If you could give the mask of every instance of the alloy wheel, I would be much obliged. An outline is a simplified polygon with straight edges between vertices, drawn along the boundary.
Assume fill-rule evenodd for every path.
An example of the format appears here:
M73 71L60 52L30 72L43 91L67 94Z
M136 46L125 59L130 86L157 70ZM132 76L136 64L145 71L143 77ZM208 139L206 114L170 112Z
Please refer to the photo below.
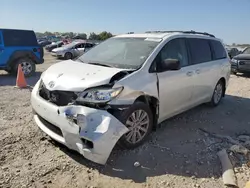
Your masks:
M126 125L129 130L129 131L125 136L126 140L130 143L135 144L139 142L144 138L148 131L149 127L150 119L149 121L149 116L146 111L142 110L136 110L138 111L134 111L129 117L126 122Z
M23 73L26 75L27 75L32 72L32 66L30 62L24 61L20 63L22 68Z
M218 83L215 89L214 94L214 103L217 104L218 104L222 97L223 92L223 88L221 83Z

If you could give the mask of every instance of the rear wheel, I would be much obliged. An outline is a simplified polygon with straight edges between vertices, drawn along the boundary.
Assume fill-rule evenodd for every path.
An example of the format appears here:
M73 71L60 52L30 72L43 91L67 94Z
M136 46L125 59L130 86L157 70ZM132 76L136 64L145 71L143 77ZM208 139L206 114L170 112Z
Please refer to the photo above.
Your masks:
M70 59L74 58L73 57L72 53L68 52L67 52L64 57L66 60Z
M119 144L122 148L131 149L136 147L142 144L146 139L152 130L153 124L153 116L149 106L146 104L142 102L136 102L128 109L122 113L117 117L129 130L126 134L122 136L119 142Z
M225 90L224 87L225 89L224 83L221 79L217 84L214 90L214 92L211 100L210 103L212 106L217 106L220 102L222 98L225 91L223 90Z
M23 73L24 73L25 77L29 77L33 75L35 73L36 69L35 63L30 59L28 58L22 58L18 59L14 66L15 67L13 67L11 72L17 74L18 70L19 63L21 65Z

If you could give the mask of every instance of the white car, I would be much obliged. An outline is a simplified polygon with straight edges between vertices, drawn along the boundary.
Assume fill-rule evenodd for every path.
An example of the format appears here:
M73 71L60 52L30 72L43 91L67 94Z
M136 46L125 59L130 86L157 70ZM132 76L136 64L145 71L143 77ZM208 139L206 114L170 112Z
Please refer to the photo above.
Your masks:
M80 153L86 158L97 163L105 164L113 148L117 143L124 148L133 148L143 143L156 125L171 117L203 103L209 103L214 106L218 105L225 94L230 75L230 61L227 53L221 41L210 34L194 32L175 32L168 31L139 34L129 34L116 36L101 43L85 53L76 61L69 60L52 65L43 74L33 89L31 100L36 124L53 139Z
M81 41L74 41L71 43L58 48L56 48L51 51L51 55L59 58L63 58L67 60L70 59L72 59L82 54L87 51L95 45L95 44L89 42Z

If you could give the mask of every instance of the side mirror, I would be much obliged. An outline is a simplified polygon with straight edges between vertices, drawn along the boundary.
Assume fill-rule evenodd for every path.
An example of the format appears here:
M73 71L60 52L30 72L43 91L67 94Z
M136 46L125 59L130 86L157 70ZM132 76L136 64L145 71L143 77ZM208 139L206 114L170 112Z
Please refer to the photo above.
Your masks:
M162 61L162 71L173 70L180 70L181 68L180 61L177 59L166 59Z

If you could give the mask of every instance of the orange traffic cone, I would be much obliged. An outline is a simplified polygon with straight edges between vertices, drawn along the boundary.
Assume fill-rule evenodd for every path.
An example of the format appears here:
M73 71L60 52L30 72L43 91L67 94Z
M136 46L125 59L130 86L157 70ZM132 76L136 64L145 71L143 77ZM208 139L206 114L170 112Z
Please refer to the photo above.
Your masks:
M18 67L18 72L16 82L16 87L19 88L26 88L27 86L27 85L24 74L22 70L21 64L19 64Z

